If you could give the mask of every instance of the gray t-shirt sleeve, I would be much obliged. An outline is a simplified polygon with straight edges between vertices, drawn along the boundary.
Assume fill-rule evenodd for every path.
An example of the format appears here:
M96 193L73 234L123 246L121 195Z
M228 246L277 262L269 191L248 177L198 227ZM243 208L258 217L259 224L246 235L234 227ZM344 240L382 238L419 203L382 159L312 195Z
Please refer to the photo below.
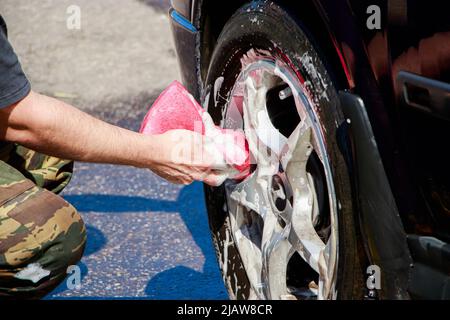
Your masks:
M7 38L6 24L0 14L0 108L4 108L16 103L25 97L30 92L31 88L30 84L23 71L16 55Z

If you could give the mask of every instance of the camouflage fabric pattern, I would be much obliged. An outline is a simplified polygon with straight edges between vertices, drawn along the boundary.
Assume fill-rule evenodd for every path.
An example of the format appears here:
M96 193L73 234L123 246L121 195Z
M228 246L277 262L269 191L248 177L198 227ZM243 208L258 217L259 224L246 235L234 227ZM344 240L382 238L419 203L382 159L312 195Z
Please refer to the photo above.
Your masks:
M56 287L66 276L67 267L77 263L82 255L86 239L86 232L84 224L76 209L55 193L60 192L68 183L71 177L73 164L69 161L43 155L23 147L9 144L0 149L0 298L22 298L33 299L42 297Z
M19 171L27 178L34 182L38 186L49 190L55 193L59 193L69 182L72 176L73 166L73 161L67 160L63 160L58 158L45 155L16 144L8 143L1 147L0 148L0 159Z

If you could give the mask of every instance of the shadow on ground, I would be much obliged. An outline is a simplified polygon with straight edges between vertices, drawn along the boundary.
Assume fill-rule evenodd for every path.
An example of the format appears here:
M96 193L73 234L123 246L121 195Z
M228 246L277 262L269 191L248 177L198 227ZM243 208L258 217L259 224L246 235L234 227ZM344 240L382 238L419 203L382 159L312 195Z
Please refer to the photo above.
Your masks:
M85 250L83 256L88 256L98 251L105 246L107 240L103 233L98 229L90 225L86 225L87 238L87 242ZM53 296L65 291L68 290L66 283L64 280L57 288L53 290L49 296ZM88 273L88 267L82 261L77 264L80 269L81 273L81 283Z
M227 299L224 287L218 290L217 283L219 282L216 258L210 241L205 241L205 235L208 231L207 220L199 223L198 212L204 210L202 187L198 182L182 188L177 199L173 201L134 196L95 194L73 195L65 195L64 198L77 208L81 212L92 212L110 214L120 214L130 212L150 212L169 213L178 212L197 245L200 249L205 259L202 272L180 265L158 273L150 279L145 289L145 297L122 297L126 299ZM85 255L90 255L100 250L107 243L107 239L100 230L88 225L87 230L88 238ZM67 284L63 283L50 295L53 296L67 290ZM80 263L82 280L89 271L85 264ZM77 297L69 297L69 299L77 299ZM89 297L82 297L82 299L89 299ZM101 297L92 297L93 300ZM201 210L196 210L201 206Z

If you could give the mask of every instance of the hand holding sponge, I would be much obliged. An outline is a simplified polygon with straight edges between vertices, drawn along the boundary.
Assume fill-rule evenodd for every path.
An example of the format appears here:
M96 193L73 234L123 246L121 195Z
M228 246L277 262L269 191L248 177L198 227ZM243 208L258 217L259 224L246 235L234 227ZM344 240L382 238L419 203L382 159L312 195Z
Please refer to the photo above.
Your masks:
M222 178L217 184L221 184L227 179L243 179L250 173L250 159L248 145L243 131L220 128L214 125L213 121L208 113L202 109L189 92L178 82L174 81L164 90L154 103L143 120L140 130L142 134L153 135L162 134L168 131L178 129L183 129L197 132L206 137L209 142L201 149L222 161L227 166L213 169L220 172Z

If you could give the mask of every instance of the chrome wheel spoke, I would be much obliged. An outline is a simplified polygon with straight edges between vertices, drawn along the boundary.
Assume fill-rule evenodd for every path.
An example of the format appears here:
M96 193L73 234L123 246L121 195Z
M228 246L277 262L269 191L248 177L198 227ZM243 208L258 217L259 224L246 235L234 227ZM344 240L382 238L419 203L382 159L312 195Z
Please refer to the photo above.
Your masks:
M270 209L270 205L268 197L268 182L267 177L263 176L259 176L259 171L257 170L248 177L242 182L235 186L233 190L230 195L230 198L235 201L242 206L257 213L264 219L267 213Z
M289 227L282 229L274 218L271 222L267 221L269 228L274 224L276 225L272 228L273 232L269 232L268 241L264 242L262 248L262 271L264 282L266 283L265 292L266 296L270 299L282 299L286 296L288 291L286 281L286 276L287 266L290 258L295 251L288 239L289 233Z
M249 145L250 152L258 164L262 164L265 170L269 169L271 163L278 162L276 157L280 155L282 146L286 143L287 139L274 127L267 112L265 98L270 80L262 74L257 73L247 78L245 82L245 92L243 104L244 129Z
M302 123L297 128L286 145L287 149L284 154L282 163L285 168L288 179L293 190L292 229L291 241L296 249L302 257L319 275L327 273L324 257L325 244L318 235L313 224L314 215L317 204L315 197L315 190L311 180L307 173L306 168L307 162L313 150L312 139L312 128Z
M306 174L306 164L313 150L312 131L311 127L306 121L302 121L296 128L287 140L283 147L281 151L280 159L283 169L287 172L288 168L291 162L291 166L302 165L300 169L302 169Z

